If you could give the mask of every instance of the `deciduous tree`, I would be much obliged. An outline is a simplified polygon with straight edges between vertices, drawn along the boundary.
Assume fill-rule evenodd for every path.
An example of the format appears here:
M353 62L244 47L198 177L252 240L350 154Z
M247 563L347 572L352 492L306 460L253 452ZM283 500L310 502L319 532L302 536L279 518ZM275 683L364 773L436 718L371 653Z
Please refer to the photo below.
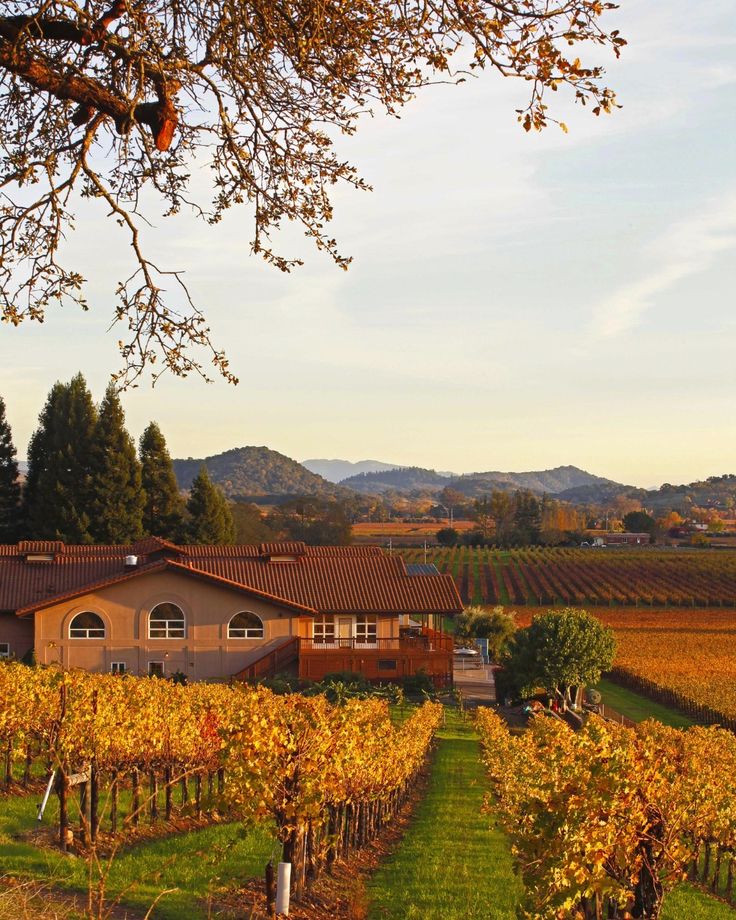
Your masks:
M116 317L129 331L121 343L124 380L133 380L154 361L178 375L203 369L191 346L203 347L220 373L233 380L224 354L212 346L204 317L191 303L179 273L161 270L145 252L140 233L142 203L158 196L168 216L186 208L213 224L234 204L249 203L254 211L252 250L285 272L300 262L274 250L269 236L285 221L293 221L343 269L350 264L326 229L333 212L328 192L338 182L366 188L358 173L334 149L334 137L355 132L358 116L375 106L395 115L420 87L437 80L460 81L470 71L486 68L523 81L530 92L516 113L525 130L541 129L551 120L545 92L565 88L597 115L614 107L614 94L602 84L603 68L582 63L576 46L605 45L617 54L624 42L616 30L607 33L600 18L615 5L599 0L527 0L451 2L444 0L272 0L147 0L146 4L126 0L8 0L0 17L0 188L0 289L4 319L15 325L27 318L43 320L46 307L64 299L83 303L83 266L66 266L59 248L73 221L77 196L95 199L128 233L133 255L132 275L118 284ZM195 166L197 175L212 176L211 203L196 199L189 177Z
M603 672L611 668L615 653L615 638L612 630L586 611L567 608L562 610L550 610L545 614L536 616L529 627L518 630L510 643L506 664L509 678L520 692L530 692L539 687L557 694L567 702L571 702L571 688L598 683Z

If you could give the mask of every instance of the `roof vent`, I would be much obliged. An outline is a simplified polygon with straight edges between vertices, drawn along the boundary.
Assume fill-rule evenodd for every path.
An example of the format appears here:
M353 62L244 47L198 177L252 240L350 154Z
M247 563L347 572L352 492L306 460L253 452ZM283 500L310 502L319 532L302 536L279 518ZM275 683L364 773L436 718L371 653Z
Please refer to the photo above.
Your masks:
M125 558L125 568L133 568L138 566L138 562L139 558L137 555L127 555Z

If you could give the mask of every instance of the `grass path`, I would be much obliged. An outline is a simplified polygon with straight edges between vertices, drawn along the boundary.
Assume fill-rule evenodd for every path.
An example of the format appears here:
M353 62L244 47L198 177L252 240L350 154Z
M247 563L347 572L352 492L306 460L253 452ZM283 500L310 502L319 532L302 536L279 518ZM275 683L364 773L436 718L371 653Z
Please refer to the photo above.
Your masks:
M695 723L684 715L607 680L601 680L597 687L603 698L603 703L623 715L637 722L650 718L656 719L664 724L677 728L687 728Z
M523 885L514 870L508 839L500 829L489 826L489 817L480 813L487 786L477 737L470 723L462 721L456 711L447 709L447 726L440 732L426 796L418 806L409 828L394 853L384 861L367 885L368 920L514 920L521 895ZM662 920L733 920L735 913L728 905L684 883L668 894L663 908Z
M513 920L521 886L514 872L508 841L500 830L489 829L488 817L480 813L487 785L479 756L478 740L469 722L465 724L454 710L447 710L447 725L440 733L426 796L418 806L411 824L396 851L382 865L367 885L369 920Z

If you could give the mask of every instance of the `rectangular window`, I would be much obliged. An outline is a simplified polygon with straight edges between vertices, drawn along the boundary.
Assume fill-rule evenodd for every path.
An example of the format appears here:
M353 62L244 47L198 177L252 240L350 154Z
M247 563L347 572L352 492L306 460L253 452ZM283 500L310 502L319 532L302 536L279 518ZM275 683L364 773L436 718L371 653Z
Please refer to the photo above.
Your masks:
M334 617L329 615L323 615L314 619L313 624L313 640L315 644L334 644L335 640L335 624Z
M127 671L127 666L126 662L120 661L112 661L111 664L111 674L125 674Z
M10 647L9 643L0 643L0 658L10 658Z
M378 671L397 671L397 659L378 659Z
M164 676L164 661L148 661L148 672L149 676L162 677Z
M374 615L364 615L357 617L355 628L355 634L356 644L367 645L373 645L377 644L377 617Z

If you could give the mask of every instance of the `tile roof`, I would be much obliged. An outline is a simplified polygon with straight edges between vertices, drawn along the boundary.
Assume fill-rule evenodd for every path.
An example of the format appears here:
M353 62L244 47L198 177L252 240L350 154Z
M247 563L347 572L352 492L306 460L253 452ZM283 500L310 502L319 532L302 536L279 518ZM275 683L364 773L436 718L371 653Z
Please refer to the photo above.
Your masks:
M398 613L457 613L463 608L451 576L409 573L401 557L387 555L378 547L312 547L296 543L231 546L179 546L154 538L128 546L63 546L47 549L51 544L28 542L14 546L0 546L0 610L30 612L41 607L153 571L168 570L203 578L309 612L346 613L353 612ZM53 553L53 561L27 562L27 555ZM136 568L126 567L125 556L138 556ZM278 557L292 557L295 561L277 561Z

